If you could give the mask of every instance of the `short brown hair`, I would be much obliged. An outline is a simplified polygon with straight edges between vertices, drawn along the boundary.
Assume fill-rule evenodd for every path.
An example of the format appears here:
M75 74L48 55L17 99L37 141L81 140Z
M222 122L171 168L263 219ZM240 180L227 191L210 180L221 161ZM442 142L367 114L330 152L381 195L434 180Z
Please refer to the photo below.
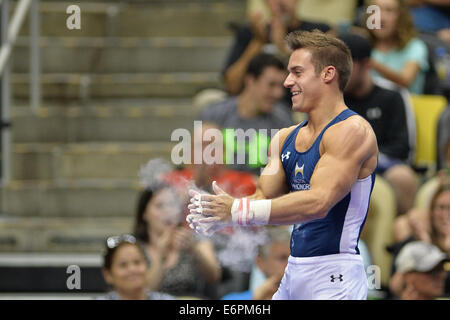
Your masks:
M325 67L330 65L335 67L339 76L338 81L339 85L339 89L343 92L350 78L353 65L350 49L340 40L331 35L322 32L317 29L311 32L303 31L293 31L286 36L286 40L288 47L292 50L303 49L301 48L308 49L311 53L311 61L314 66L316 74L319 74Z

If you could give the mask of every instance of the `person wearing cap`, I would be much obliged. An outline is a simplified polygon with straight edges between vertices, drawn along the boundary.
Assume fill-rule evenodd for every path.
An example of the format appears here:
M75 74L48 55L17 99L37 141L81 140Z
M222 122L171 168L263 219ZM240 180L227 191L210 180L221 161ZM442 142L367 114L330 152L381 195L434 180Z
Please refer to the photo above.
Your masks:
M376 135L379 149L380 150L377 168L377 174L381 175L391 183L395 191L398 205L398 215L406 212L412 207L418 186L417 176L408 164L408 158L410 154L410 144L408 130L406 108L404 100L398 91L391 90L374 81L370 73L371 68L370 59L372 48L368 40L361 36L354 34L349 33L338 36L349 47L353 60L353 68L351 76L344 92L344 99L349 108L361 115L370 123Z
M392 293L403 300L426 300L435 299L443 296L445 287L445 275L444 264L449 261L448 255L435 246L426 242L414 241L404 246L395 260L396 272L391 279L390 286Z

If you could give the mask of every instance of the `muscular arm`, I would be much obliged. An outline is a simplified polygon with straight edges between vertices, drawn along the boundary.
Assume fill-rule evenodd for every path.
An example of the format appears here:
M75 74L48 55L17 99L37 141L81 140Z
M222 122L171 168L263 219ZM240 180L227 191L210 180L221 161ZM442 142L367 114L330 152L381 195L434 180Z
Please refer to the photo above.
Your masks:
M323 137L322 143L324 152L317 164L310 181L310 190L293 192L272 200L269 224L294 224L325 217L329 210L348 193L360 175L367 176L372 172L376 164L376 160L369 168L363 168L363 164L377 156L376 138L369 124L362 124L360 119L352 119L334 126L327 130Z
M287 193L289 191L280 157L282 147L285 140L289 134L296 126L291 126L291 127L282 129L272 138L268 152L268 158L269 160L267 165L262 172L257 184L257 189L254 195L248 197L253 200L265 199L269 199L277 197Z
M310 190L293 192L270 200L260 200L250 201L242 199L235 200L213 183L213 189L217 195L205 195L201 197L202 212L213 217L200 219L200 223L219 223L250 224L262 224L289 225L322 218L326 216L329 210L349 192L357 179L367 177L375 170L377 162L377 143L375 135L370 125L360 117L351 117L345 121L330 127L323 136L321 147L321 156L316 166L310 181ZM284 171L280 165L273 170L265 173L271 173L260 179L261 190L265 197L269 198L277 194L287 192L286 180L284 176ZM197 205L194 198L189 208L195 212ZM271 161L276 158L271 156Z
M264 169L259 179L259 185L263 194L264 194L265 198L274 198L286 194L289 190L286 181L285 173L282 164L280 157L282 147L288 135L294 130L296 126L291 126L291 127L282 129L277 133L271 141L268 152L268 156L269 160L268 164Z

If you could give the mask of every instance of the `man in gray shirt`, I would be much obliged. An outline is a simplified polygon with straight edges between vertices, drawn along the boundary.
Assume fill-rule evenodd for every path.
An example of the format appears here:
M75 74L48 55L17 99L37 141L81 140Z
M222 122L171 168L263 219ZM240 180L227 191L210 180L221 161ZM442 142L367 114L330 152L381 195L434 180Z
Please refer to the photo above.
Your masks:
M244 88L239 95L214 104L201 111L199 117L203 122L213 124L223 131L225 153L224 162L229 165L231 169L250 172L259 175L262 167L267 164L267 153L270 140L279 128L290 127L293 123L292 114L289 107L282 104L280 100L284 94L283 82L286 76L286 70L282 61L272 55L263 53L258 55L252 59L246 72Z

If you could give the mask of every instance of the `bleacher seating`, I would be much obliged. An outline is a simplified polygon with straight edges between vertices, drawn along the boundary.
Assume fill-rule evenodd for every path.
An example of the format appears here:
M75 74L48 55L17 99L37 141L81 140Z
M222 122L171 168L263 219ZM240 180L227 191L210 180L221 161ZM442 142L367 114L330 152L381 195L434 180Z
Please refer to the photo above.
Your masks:
M34 254L100 254L107 235L131 232L139 186L137 175L139 168L151 158L158 157L169 159L172 146L170 135L175 128L191 128L196 113L192 101L193 95L202 89L212 87L221 88L220 71L232 39L227 22L243 20L245 16L245 2L238 0L175 0L117 1L113 0L77 1L82 13L81 30L66 29L67 2L43 0L40 7L41 33L40 37L42 80L42 106L35 115L29 107L29 31L28 20L22 27L11 60L12 72L12 182L0 191L0 253L13 255ZM0 287L0 293L11 288ZM23 288L16 282L18 290Z

